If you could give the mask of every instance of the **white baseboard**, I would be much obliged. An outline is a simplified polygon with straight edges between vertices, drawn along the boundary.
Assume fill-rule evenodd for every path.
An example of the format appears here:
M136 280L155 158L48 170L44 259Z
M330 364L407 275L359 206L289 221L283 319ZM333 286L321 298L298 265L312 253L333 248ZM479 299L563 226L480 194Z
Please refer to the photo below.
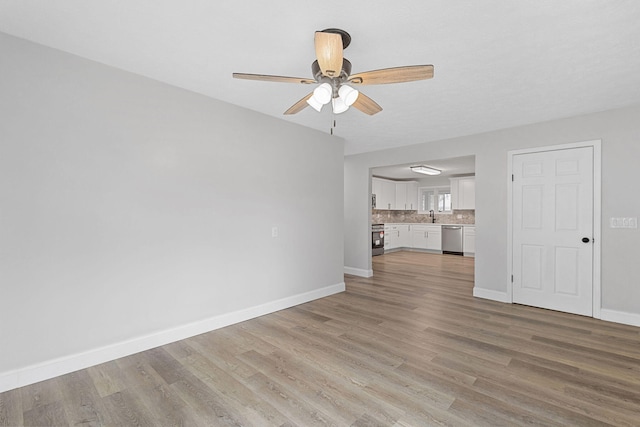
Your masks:
M344 269L344 273L347 274L368 278L373 276L373 270L367 270L356 268L345 266Z
M318 289L234 312L215 316L211 318L143 336L122 342L40 363L0 374L0 393L6 391L38 382L96 365L197 335L287 308L331 295L345 291L345 282Z
M474 287L473 290L473 296L475 297L492 300L500 302L511 303L506 292L497 291Z
M640 327L640 314L636 313L632 313L600 308L600 319L602 320L634 326Z

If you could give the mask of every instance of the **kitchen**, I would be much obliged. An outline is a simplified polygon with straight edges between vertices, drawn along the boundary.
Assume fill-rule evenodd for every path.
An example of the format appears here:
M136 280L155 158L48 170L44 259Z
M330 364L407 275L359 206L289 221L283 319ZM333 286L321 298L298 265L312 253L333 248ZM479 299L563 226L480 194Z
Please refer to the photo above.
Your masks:
M372 256L404 250L416 252L457 255L475 257L475 156L466 156L457 158L417 162L400 165L372 168L371 197L371 234Z

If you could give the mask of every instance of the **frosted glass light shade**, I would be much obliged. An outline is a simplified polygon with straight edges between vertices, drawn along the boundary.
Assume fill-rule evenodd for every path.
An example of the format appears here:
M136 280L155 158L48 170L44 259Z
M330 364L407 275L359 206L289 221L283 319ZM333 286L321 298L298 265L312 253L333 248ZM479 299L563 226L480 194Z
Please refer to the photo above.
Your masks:
M342 85L338 91L339 97L343 99L344 102L347 106L351 106L357 99L359 95L359 92L351 87L346 85Z
M323 104L317 101L315 97L313 96L306 101L308 105L309 105L313 108L318 112L320 112L323 106Z
M332 103L333 111L334 114L339 114L344 112L348 110L349 107L340 96L332 99Z
M323 105L328 103L332 100L333 91L331 85L328 83L323 83L316 88L313 92L313 97L318 102Z

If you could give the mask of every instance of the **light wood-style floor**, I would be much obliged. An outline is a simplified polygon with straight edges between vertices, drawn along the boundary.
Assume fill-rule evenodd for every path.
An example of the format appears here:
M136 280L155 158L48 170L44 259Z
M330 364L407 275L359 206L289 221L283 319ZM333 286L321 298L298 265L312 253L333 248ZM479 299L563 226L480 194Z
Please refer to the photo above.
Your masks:
M472 297L474 259L453 256L400 252L374 258L375 277L368 279L346 276L346 292L54 379L0 394L0 425L240 426L320 425L353 426L507 425L581 426L602 425L640 426L640 328L524 306L502 304Z

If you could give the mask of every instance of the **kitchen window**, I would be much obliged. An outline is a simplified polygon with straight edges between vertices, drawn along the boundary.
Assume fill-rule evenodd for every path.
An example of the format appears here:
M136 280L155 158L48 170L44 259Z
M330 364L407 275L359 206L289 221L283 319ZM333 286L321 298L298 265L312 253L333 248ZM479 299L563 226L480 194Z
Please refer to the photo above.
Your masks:
M418 213L427 214L432 210L436 213L452 213L451 202L451 192L450 187L420 187L418 193Z

